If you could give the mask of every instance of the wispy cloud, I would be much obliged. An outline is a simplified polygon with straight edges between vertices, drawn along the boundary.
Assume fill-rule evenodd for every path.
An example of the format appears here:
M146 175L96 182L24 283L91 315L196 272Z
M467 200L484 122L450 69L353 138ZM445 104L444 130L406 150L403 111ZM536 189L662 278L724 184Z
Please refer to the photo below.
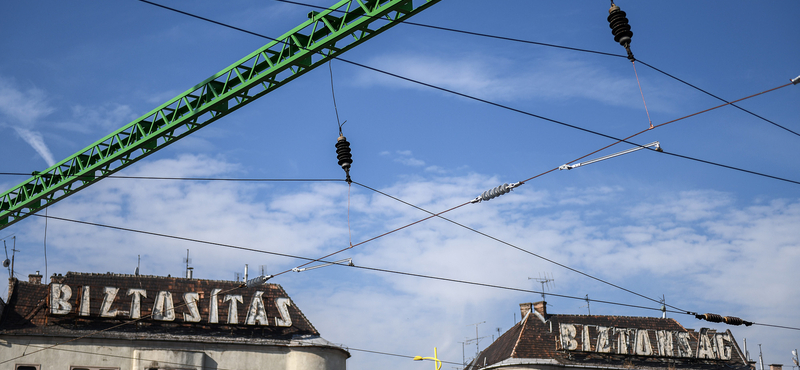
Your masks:
M800 304L800 297L789 294L800 249L800 201L779 200L742 206L727 193L698 191L651 194L632 189L601 186L543 191L526 185L491 201L459 207L445 216L508 243L514 247L435 218L354 248L340 257L352 257L356 265L526 289L540 290L526 278L544 270L556 277L556 293L639 304L642 300L537 258L534 253L652 297L666 294L668 303L688 309L722 313L759 321L798 326L793 308ZM107 179L54 206L49 214L294 255L317 257L346 247L350 241L357 243L431 215L378 194L340 184L284 185L259 185L225 182ZM273 282L282 284L326 339L355 348L390 349L396 353L422 353L437 344L443 358L458 359L462 351L457 339L468 334L465 324L490 319L489 327L509 328L516 304L537 299L529 294L335 266L306 273L282 275ZM197 278L231 279L244 263L267 265L270 273L299 266L300 260L54 221L48 225L48 254L51 271L133 272L138 254L143 256L143 274L180 274L187 247L191 251ZM498 179L480 174L405 179L380 190L430 211L439 212L462 203L499 183ZM185 155L174 158L141 163L131 175L218 176L239 172L238 166L218 158ZM391 360L354 355L347 366L355 368L386 367ZM592 304L593 314L651 315L614 306ZM574 313L573 301L550 297L557 312ZM18 263L20 271L41 269L30 258ZM697 325L693 317L679 317L689 328ZM35 233L36 222L31 224L22 234ZM416 337L414 343L394 339ZM580 195L580 201L561 202ZM409 368L404 362L390 367Z
M13 127L16 133L36 151L45 161L49 166L55 165L55 161L51 152L44 142L44 140L42 136L39 132L30 130L20 127Z
M535 99L554 101L562 101L570 99L586 99L616 106L632 106L638 109L641 102L636 81L632 76L615 73L603 67L580 60L557 56L544 56L533 59L520 60L499 56L488 57L481 55L438 55L405 53L383 55L371 59L368 65L419 81L492 101L507 102ZM431 90L427 87L372 71L360 70L355 81L364 86L374 85ZM682 97L650 85L646 80L643 87L647 92L652 110L672 111Z
M39 89L31 88L24 90L19 88L10 80L0 77L0 112L21 124L27 126L33 125L39 120L53 112L53 108L49 106L45 92Z
M84 133L92 132L94 128L99 128L110 132L111 131L117 129L130 122L137 117L129 105L117 104L105 104L105 105L94 107L90 107L79 105L72 107L73 122L61 124L62 128Z

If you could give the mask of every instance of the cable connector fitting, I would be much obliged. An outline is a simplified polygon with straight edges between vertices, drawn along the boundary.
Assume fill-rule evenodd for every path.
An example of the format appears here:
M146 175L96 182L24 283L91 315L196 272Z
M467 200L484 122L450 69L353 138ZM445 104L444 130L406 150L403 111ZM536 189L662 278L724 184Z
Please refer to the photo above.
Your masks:
M478 203L482 201L487 201L491 199L495 198L501 195L508 193L513 189L523 184L523 182L519 182L511 184L506 183L504 184L484 192L479 196L469 202L472 203Z
M790 80L793 85L796 85L800 83L800 76L796 77L795 78Z

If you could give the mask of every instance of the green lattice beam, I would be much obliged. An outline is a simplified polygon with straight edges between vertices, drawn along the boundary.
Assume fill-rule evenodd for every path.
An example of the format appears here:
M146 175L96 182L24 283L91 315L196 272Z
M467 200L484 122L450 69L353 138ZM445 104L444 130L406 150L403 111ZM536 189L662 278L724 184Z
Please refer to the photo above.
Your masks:
M206 80L77 153L48 168L0 195L0 229L7 227L40 210L120 170L215 121L367 40L436 3L441 0L342 0L325 11L309 13L309 20Z

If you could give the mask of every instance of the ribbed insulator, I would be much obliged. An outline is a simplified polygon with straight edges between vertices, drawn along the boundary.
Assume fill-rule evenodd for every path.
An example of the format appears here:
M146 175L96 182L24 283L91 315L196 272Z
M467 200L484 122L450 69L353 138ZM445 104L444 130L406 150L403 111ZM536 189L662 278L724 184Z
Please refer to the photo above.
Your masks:
M351 153L350 144L344 136L339 136L335 145L337 154L338 164L346 171L348 171L353 161Z
M741 318L729 316L725 316L724 318L723 316L723 320L726 324L735 325L740 325L744 324L744 320L741 319Z
M705 320L711 322L721 322L723 321L723 317L721 315L709 313L705 313L707 314L702 315Z
M609 11L608 21L614 37L614 40L624 46L629 45L633 34L630 26L626 17L626 13L614 4Z
M507 183L486 191L481 194L481 199L485 201L491 199L495 198L499 196L510 192L513 189Z

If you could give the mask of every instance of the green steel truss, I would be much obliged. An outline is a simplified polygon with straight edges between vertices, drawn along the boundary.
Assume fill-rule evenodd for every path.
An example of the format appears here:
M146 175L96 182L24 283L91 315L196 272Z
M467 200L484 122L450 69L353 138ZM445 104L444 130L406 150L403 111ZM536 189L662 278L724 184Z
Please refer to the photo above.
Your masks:
M91 145L42 172L35 172L33 176L0 196L0 229L7 227L40 210L118 171L213 122L352 48L441 0L342 0L322 12L309 12L309 20L275 40L164 104Z

